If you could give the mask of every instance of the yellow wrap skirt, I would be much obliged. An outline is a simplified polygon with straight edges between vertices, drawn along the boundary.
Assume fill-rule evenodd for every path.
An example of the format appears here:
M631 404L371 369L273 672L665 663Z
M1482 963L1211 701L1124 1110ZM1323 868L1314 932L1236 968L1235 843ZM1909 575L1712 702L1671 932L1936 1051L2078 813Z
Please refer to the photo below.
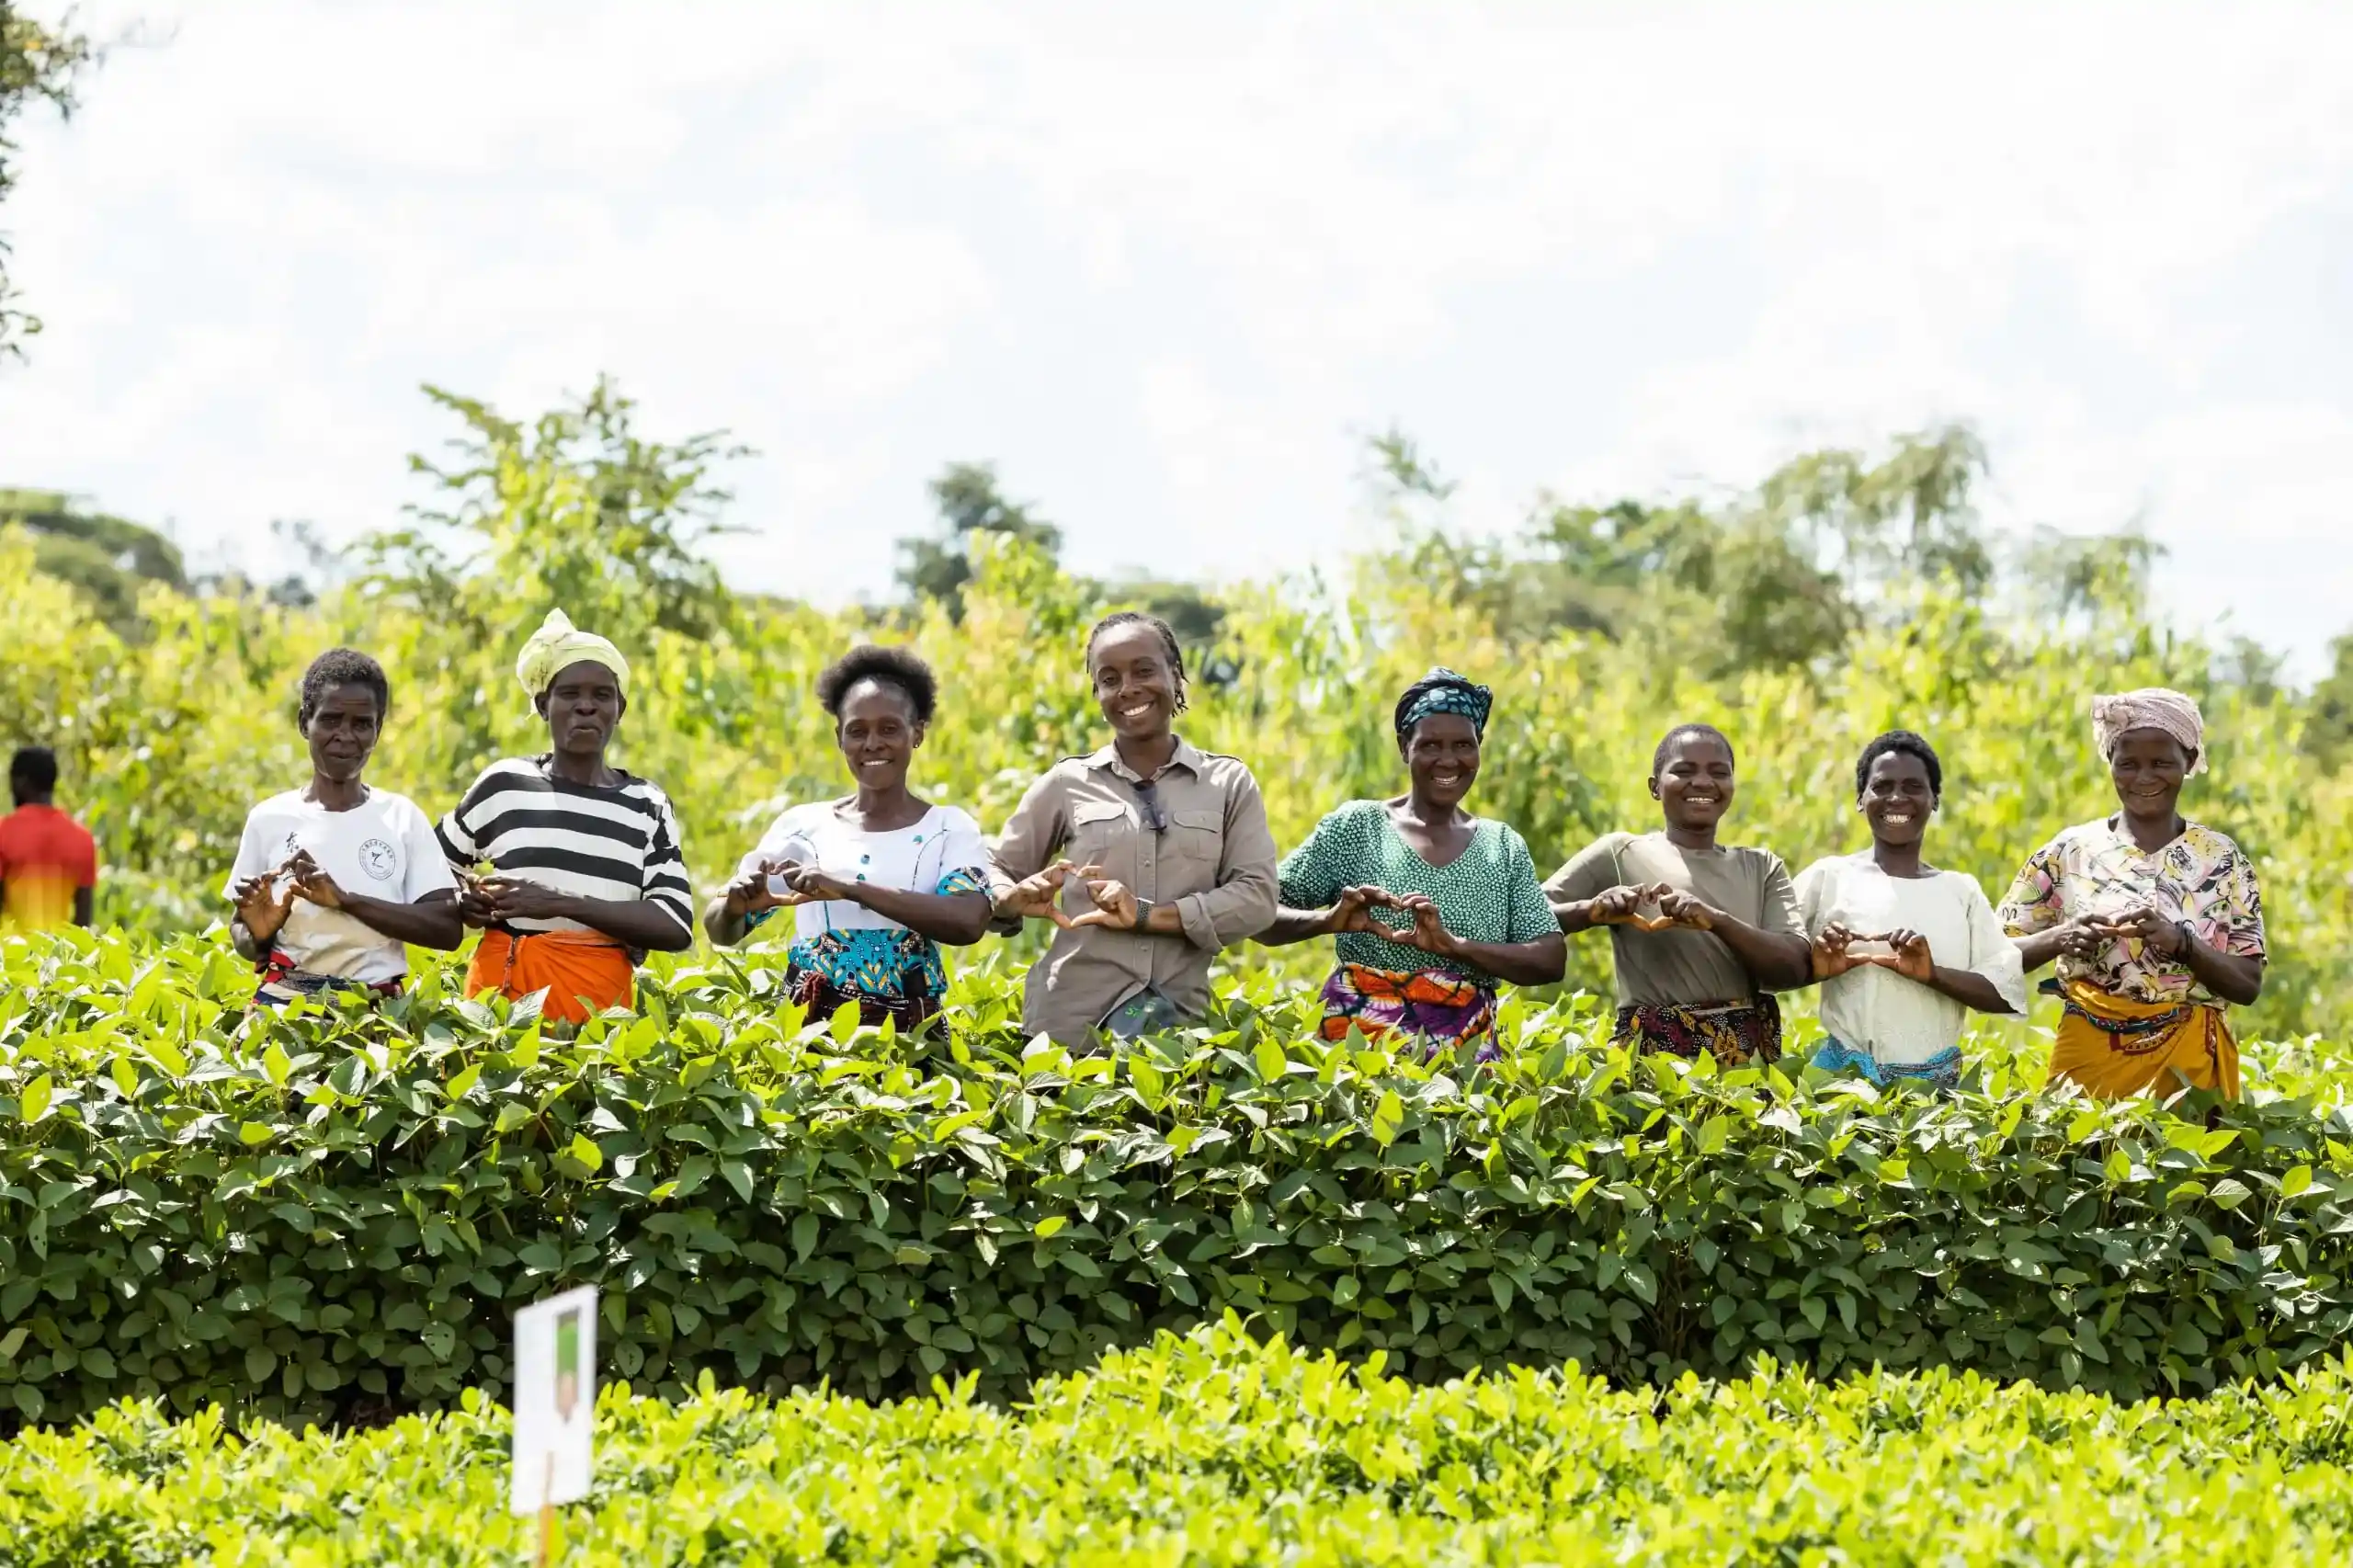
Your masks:
M2236 1100L2241 1091L2237 1046L2219 1005L2208 1003L2150 1004L2114 995L2076 979L2061 991L2065 1006L2053 1045L2050 1075L2052 1084L2075 1083L2097 1098L2123 1098L2154 1090L2167 1096L2186 1083Z

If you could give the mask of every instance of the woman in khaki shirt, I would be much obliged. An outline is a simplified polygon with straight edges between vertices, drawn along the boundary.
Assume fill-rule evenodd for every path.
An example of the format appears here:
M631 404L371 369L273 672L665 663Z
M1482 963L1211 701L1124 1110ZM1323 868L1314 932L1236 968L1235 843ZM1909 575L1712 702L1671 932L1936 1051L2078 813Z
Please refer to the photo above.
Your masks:
M1090 633L1086 654L1090 683L1114 740L1091 755L1062 760L1029 788L991 850L990 889L999 920L1047 919L1058 927L1049 951L1029 970L1025 989L1025 1028L1067 1044L1084 1043L1100 1028L1123 1038L1201 1016L1210 1001L1209 967L1218 950L1266 929L1277 913L1277 855L1256 780L1240 760L1195 749L1173 731L1174 718L1187 708L1182 653L1171 628L1158 618L1124 610L1104 618Z

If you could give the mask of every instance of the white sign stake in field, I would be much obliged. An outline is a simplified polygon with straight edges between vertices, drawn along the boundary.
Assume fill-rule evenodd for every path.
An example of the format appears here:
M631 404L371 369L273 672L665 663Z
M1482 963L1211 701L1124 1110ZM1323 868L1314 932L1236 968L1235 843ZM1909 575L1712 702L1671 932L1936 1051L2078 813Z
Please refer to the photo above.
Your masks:
M575 1289L524 1309L516 1314L513 1460L509 1506L513 1513L540 1515L540 1563L549 1562L553 1506L586 1496L593 1471L592 1433L595 1399L596 1288Z

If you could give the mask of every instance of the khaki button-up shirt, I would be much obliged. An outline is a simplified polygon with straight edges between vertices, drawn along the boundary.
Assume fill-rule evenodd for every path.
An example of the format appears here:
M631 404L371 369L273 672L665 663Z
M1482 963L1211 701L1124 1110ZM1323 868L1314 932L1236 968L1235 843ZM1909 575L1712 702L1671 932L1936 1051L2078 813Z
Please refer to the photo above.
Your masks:
M989 874L995 896L1061 858L1097 866L1149 903L1176 906L1184 935L1151 935L1094 927L1058 931L1048 951L1029 971L1025 992L1025 1028L1068 1044L1087 1040L1107 1013L1151 985L1189 1016L1200 1016L1210 1001L1209 967L1217 950L1267 928L1277 915L1277 855L1258 787L1247 767L1236 758L1202 752L1179 738L1172 758L1151 779L1168 826L1155 834L1147 824L1136 785L1142 780L1108 746L1088 756L1063 760L1031 785L993 846ZM1063 888L1063 906L1075 915L1095 906L1075 881Z

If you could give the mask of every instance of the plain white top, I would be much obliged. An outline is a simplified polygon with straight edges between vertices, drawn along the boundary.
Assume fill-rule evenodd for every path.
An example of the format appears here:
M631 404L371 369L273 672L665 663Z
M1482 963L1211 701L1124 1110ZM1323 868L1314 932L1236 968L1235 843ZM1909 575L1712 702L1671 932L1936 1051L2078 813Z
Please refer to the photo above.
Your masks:
M344 891L396 903L415 903L431 892L455 891L456 882L428 818L406 796L371 787L366 800L349 811L331 812L296 790L275 796L251 808L224 894L233 899L237 882L277 869L302 847ZM407 971L404 945L344 913L296 898L270 947L287 954L301 971L370 983L401 979Z
M1866 852L1818 860L1799 876L1795 889L1808 935L1815 936L1834 922L1868 935L1908 927L1927 938L1934 961L1947 968L1970 970L1987 978L2018 1014L2027 1010L2027 990L2019 949L2004 932L1975 879L1959 871L1939 871L1918 880L1889 877ZM1868 1051L1881 1063L1923 1062L1957 1045L1971 1009L1925 985L1879 966L1864 966L1822 983L1821 1017L1826 1031L1849 1047ZM1868 942L1849 950L1866 954L1889 952L1885 944Z

